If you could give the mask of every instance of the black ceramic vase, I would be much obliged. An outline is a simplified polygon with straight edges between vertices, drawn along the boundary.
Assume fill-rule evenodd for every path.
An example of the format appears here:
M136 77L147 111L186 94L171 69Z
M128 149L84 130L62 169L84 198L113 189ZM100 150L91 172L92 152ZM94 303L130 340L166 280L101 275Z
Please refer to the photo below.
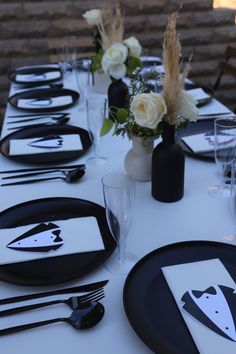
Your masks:
M184 175L185 157L184 152L180 146L175 143L175 126L166 124L163 130L162 137L162 142L157 145L153 151L152 160L152 195L155 199L160 201L169 203L179 201L183 197L184 191Z
M117 80L116 80L112 78L111 77L112 81L108 89L108 98L109 118L113 120L114 120L115 115L117 110L117 108L127 108L128 96L129 90L128 92L128 87L121 79Z

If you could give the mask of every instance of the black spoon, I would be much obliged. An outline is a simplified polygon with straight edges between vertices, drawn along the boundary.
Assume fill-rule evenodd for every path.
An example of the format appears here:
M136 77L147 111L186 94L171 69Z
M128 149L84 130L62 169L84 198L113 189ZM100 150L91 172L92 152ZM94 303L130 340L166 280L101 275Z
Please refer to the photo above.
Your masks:
M81 178L82 178L85 173L85 170L78 169L74 169L74 170L61 171L64 175L66 177L59 177L61 176L47 178L33 179L28 179L21 181L16 182L8 183L1 184L1 186L19 185L24 184L28 184L51 180L61 179L68 183L71 183L76 182ZM39 174L43 174L43 171L42 173Z
M0 336L9 334L17 332L24 330L38 327L58 322L66 322L72 326L76 329L87 329L92 327L99 323L103 317L105 312L104 306L98 302L91 302L80 306L78 309L73 310L70 317L64 318L55 318L43 321L30 323L22 325L7 328L0 330Z

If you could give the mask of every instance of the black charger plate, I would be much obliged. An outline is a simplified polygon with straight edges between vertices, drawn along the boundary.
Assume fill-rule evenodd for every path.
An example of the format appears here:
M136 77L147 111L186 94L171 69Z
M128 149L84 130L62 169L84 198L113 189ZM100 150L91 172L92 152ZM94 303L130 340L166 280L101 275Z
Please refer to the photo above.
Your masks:
M38 125L35 127L31 127L18 130L8 135L1 140L0 145L0 152L6 157L10 159L22 162L29 163L42 163L42 164L54 162L69 161L80 157L85 154L90 147L92 143L88 132L81 128L75 126L67 125ZM9 155L9 145L11 139L25 139L30 138L45 137L49 135L59 135L62 134L64 135L69 134L79 134L82 142L83 150L73 151L68 151L48 152L43 154L39 154L21 155L13 156Z
M161 267L216 258L220 259L234 280L236 281L236 247L232 245L217 242L203 241L188 241L169 245L156 250L150 253L143 258L136 264L127 277L124 288L123 297L124 305L127 316L133 328L142 341L156 353L161 354L199 354L182 317L170 290L161 271Z
M208 119L204 120L198 120L198 121L194 123L190 123L186 128L182 128L178 131L177 136L177 140L179 144L183 149L186 154L191 157L202 160L214 162L214 151L197 153L193 152L181 139L181 137L182 137L203 133L208 133L212 132L213 135L214 133L214 119Z
M17 84L22 85L32 86L42 84L46 84L57 81L62 79L62 73L59 67L45 66L32 66L30 67L22 67L10 72L8 76L9 80ZM58 74L56 78L51 79L37 80L38 79L27 81L23 81L17 80L17 75L40 74L45 74L49 72L57 72Z
M79 253L70 255L46 258L38 260L17 263L4 265L0 265L0 279L7 282L22 285L51 285L71 280L81 276L91 271L100 265L111 255L115 248L116 244L109 230L106 219L105 210L102 206L86 200L71 198L48 198L44 199L40 199L27 202L14 206L0 213L0 228L12 228L29 224L51 221L62 220L80 217L92 216L96 217L104 244L105 249L101 251ZM80 232L78 229L78 234L74 235L80 240Z
M41 88L37 89L32 89L24 91L19 92L8 98L8 102L15 108L20 109L18 110L37 112L51 112L65 109L72 106L76 103L80 96L78 92L72 90L61 88ZM72 102L67 104L50 107L51 106L39 107L34 107L22 108L18 106L18 101L21 99L32 99L30 100L39 99L46 99L58 97L62 97L63 96L71 96L72 100Z

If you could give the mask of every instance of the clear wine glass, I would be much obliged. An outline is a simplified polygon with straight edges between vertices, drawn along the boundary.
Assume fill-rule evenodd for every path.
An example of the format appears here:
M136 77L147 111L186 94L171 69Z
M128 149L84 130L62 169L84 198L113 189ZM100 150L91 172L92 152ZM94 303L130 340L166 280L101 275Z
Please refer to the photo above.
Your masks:
M215 197L219 196L230 197L231 193L231 185L230 180L227 176L230 169L235 156L236 142L236 117L227 117L223 118L219 118L214 121L214 138L215 161L219 171L220 175L220 185L214 185L209 187L209 194Z
M105 118L105 111L106 103L105 99L95 98L86 99L87 122L89 132L91 140L93 141L94 155L86 160L86 164L91 165L97 166L98 165L102 165L107 162L107 158L105 157L101 157L99 154L99 150L100 134L104 118Z
M135 180L127 175L117 172L106 174L102 179L103 190L106 212L106 216L110 231L117 243L117 249L105 264L107 269L112 273L119 274L127 274L137 261L137 258L132 254L126 252L126 240L131 227L131 223L135 191Z

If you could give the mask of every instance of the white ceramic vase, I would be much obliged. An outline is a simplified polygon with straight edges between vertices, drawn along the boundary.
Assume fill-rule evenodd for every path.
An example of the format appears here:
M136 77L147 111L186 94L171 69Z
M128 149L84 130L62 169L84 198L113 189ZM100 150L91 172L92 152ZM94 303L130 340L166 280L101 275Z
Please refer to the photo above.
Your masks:
M110 79L109 75L105 74L103 71L96 71L94 74L94 88L96 92L103 94L107 94L108 88L111 83L111 79Z
M151 137L143 139L142 137L132 136L131 139L133 146L128 152L125 158L125 168L129 176L133 177L138 181L150 181L151 179L152 152L153 150L155 137Z

